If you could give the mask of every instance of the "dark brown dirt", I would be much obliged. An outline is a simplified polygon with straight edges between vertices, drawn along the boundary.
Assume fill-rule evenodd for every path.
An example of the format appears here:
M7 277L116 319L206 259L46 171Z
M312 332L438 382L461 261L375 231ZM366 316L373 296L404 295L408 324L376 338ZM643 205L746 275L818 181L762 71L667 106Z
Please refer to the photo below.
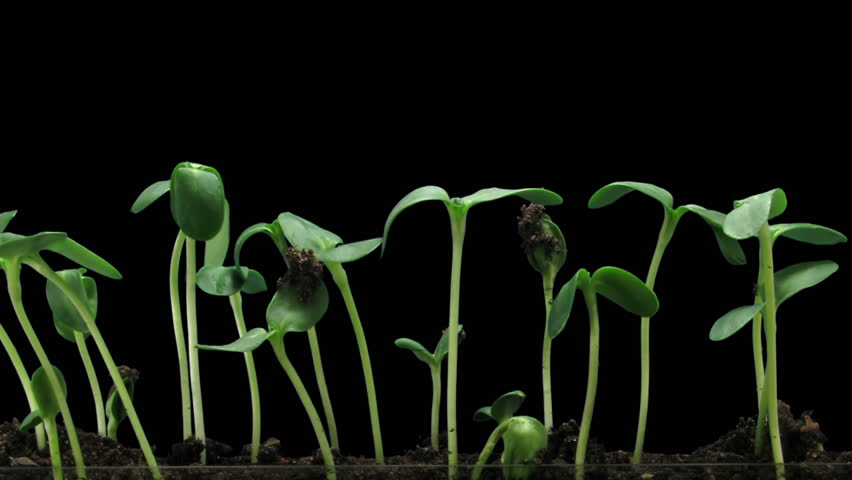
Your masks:
M646 453L641 466L630 466L630 452L607 452L603 445L592 439L588 448L585 471L587 480L723 480L776 479L769 453L759 458L753 455L754 419L741 419L736 427L716 441L689 454L664 454ZM325 479L320 453L300 458L281 457L280 442L273 438L266 441L261 450L259 466L248 466L247 446L240 453L224 444L208 440L208 467L198 465L201 444L191 441L173 445L168 456L160 459L165 478L198 480L259 479L281 478L305 480ZM852 452L827 452L817 448L827 440L807 411L797 418L792 415L788 405L778 402L786 467L786 480L810 479L852 480ZM373 459L347 456L334 452L338 479L366 480L371 479L411 479L426 480L447 478L447 450L436 451L422 445L402 455L387 457L385 466L376 468ZM143 479L151 477L141 452L93 434L79 432L90 479ZM16 421L0 424L0 479L52 479L45 467L50 465L49 455L36 452L34 436L31 432L19 432ZM531 479L556 479L573 478L573 464L579 427L571 420L551 432L548 448L539 454ZM504 478L499 463L499 453L494 453L480 479L495 480ZM470 468L478 454L461 455L460 480L469 478ZM60 429L64 465L74 465L64 430ZM73 469L68 469L65 478L74 478ZM134 467L106 469L100 467Z

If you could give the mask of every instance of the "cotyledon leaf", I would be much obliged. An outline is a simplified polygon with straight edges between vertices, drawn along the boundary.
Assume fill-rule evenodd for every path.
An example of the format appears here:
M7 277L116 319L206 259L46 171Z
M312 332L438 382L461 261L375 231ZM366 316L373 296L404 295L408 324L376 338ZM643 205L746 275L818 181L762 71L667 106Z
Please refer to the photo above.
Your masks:
M17 213L17 209L16 210L0 213L0 233L4 232L6 227L7 227L9 222L14 218Z
M765 303L743 306L736 308L725 314L716 321L710 331L710 339L714 341L718 341L726 339L738 331L750 322L756 314L760 312L765 305Z
M289 332L305 332L318 323L327 310L329 299L327 287L321 279L311 294L304 302L301 298L300 288L291 281L286 282L279 287L267 308L266 317L270 330L275 330L285 334Z
M418 359L433 367L438 363L434 355L426 349L423 345L416 341L408 338L400 338L395 340L395 345L400 348L411 351Z
M254 328L238 339L230 344L217 346L209 345L197 345L198 349L217 351L235 352L239 352L243 353L253 351L261 345L270 337L276 333L274 331L270 332L262 328Z
M787 224L777 224L770 227L770 231L774 240L782 236L790 238L801 242L819 245L831 245L839 243L844 243L848 240L845 235L838 231L830 228L808 223L789 223Z
M140 212L146 208L163 195L169 191L170 187L170 182L168 179L163 181L155 182L149 186L140 194L131 207L131 212L135 214Z
M346 263L357 260L366 256L380 246L382 240L381 237L347 244L340 245L334 248L316 253L317 260L324 262Z
M387 243L388 233L393 222L402 211L418 203L431 200L438 200L448 205L451 203L447 192L442 188L435 186L424 186L414 190L402 198L392 209L386 220L383 233L381 254L383 255Z
M662 188L648 183L636 182L613 182L601 188L593 194L588 203L588 208L600 208L611 204L623 196L634 191L637 191L657 200L665 207L670 210L673 209L673 197L668 191Z
M767 222L784 211L787 203L785 193L780 189L775 189L740 200L735 202L735 208L727 214L724 225L724 232L733 238L740 240L756 236L761 227Z
M343 243L342 239L334 233L324 229L309 221L290 212L286 212L279 215L277 220L287 240L293 247L298 249L313 250L315 254L333 248L337 245Z
M572 311L576 292L578 285L578 279L580 275L579 270L559 291L553 302L550 314L547 319L547 326L546 324L547 335L552 339L556 338L564 328Z
M825 260L823 261L818 261L798 263L775 272L775 281L776 307L780 306L783 302L795 294L804 289L817 285L837 271L839 268L838 264L832 261Z
M174 168L170 182L170 205L173 218L180 229L189 237L198 241L208 241L215 237L222 227L225 214L225 199L224 188L219 174L215 169L202 165L184 162Z
M591 284L594 290L615 303L629 312L642 317L650 317L657 313L659 304L656 294L650 289L639 278L627 271L616 267L601 267L591 276Z

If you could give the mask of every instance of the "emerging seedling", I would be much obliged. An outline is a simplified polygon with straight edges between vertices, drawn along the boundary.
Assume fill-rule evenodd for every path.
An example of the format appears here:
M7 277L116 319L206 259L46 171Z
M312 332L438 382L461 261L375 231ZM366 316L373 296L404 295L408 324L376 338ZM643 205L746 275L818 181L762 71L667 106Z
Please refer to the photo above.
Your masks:
M108 437L117 441L117 430L122 421L127 418L127 412L118 397L116 388L113 384L108 394L106 404L106 414L108 418L108 428L107 426ZM125 366L118 367L124 385L132 398L135 393L135 385L139 378L139 374L138 370Z
M521 391L512 391L501 396L489 407L483 407L476 411L473 420L481 422L492 420L496 421L498 425L490 436L477 461L471 477L474 480L478 480L482 470L497 443L502 437L504 448L501 460L503 466L504 478L508 480L520 480L530 478L534 471L532 467L524 464L534 463L538 452L547 446L547 431L544 425L535 418L527 416L513 416L525 399L525 394Z
M447 330L444 331L434 351L430 352L418 342L407 338L400 338L395 341L395 345L403 349L409 350L420 360L427 364L431 371L433 389L431 415L431 445L433 449L439 450L439 414L441 391L441 373L443 361L447 354L448 348L448 341ZM462 339L465 335L463 325L459 325L459 334Z
M585 457L594 407L597 386L600 340L597 295L602 295L629 312L644 317L652 317L657 311L659 307L657 295L634 275L624 270L614 267L601 267L590 276L587 270L581 268L560 290L555 300L547 326L549 337L554 338L563 330L572 310L576 289L581 289L589 313L590 331L589 371L585 403L577 446L575 463L577 467L575 471L575 480L583 480Z
M595 209L610 205L623 196L635 191L657 200L663 208L664 217L645 283L648 288L653 290L658 270L665 251L683 214L691 211L702 217L712 230L723 255L730 264L741 265L745 263L745 256L738 242L723 233L724 214L692 204L674 208L672 195L666 190L651 184L636 182L614 182L599 189L589 200L588 207ZM642 317L641 322L641 379L639 416L635 446L632 461L636 464L640 463L644 445L649 399L650 355L650 317Z
M492 188L484 189L462 198L450 198L444 189L434 186L426 186L414 190L400 200L389 214L385 224L382 242L382 252L386 248L389 231L393 222L402 211L418 203L431 200L441 201L446 207L450 217L453 249L451 270L450 307L448 333L449 337L448 354L447 410L448 446L449 473L451 478L455 478L458 461L458 448L456 406L456 395L458 360L459 300L461 263L467 214L470 208L476 205L510 196L518 196L532 202L544 205L554 205L562 203L562 198L554 192L540 188L510 189Z
M39 367L34 373L31 380L31 387L35 395L38 408L30 413L19 426L22 431L43 424L47 433L53 471L54 480L63 480L60 444L56 419L60 411L60 404L66 401L67 390L64 377L57 367L51 365L50 368L57 379L60 387L58 394L54 392L51 381L43 368Z

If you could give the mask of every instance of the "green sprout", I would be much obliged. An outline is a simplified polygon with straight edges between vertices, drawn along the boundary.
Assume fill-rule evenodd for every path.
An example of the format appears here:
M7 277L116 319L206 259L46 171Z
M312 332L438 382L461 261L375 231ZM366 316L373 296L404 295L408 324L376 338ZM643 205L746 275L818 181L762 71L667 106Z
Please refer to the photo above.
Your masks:
M54 480L63 480L61 453L56 417L61 412L60 404L66 401L67 389L64 377L59 369L51 365L50 369L60 386L58 393L54 391L52 383L43 367L39 367L33 374L31 381L31 388L35 395L38 408L30 412L20 425L22 431L43 424L47 432Z
M521 207L522 216L518 219L518 231L523 240L522 246L532 267L541 274L543 286L545 303L545 330L543 338L542 361L543 394L544 402L544 424L548 432L553 429L553 416L551 380L551 346L552 338L547 334L546 321L550 314L552 306L555 277L564 264L567 256L566 244L563 234L557 225L544 212L544 206L536 204Z
M562 203L562 197L548 190L537 188L513 189L487 188L462 198L450 198L444 189L434 186L425 186L414 190L401 199L391 211L386 220L382 241L382 254L387 245L387 239L392 223L402 211L416 204L431 200L441 201L447 209L451 221L452 251L449 326L447 401L447 417L449 474L451 478L456 478L458 459L458 447L456 405L456 396L458 360L459 305L461 264L467 215L470 208L478 204L492 201L510 196L519 196L526 200L544 205L554 205Z
M127 417L127 411L119 400L116 387L113 385L108 393L106 403L106 414L108 418L107 436L113 440L117 441L117 431L119 426ZM135 385L139 378L139 371L126 366L119 366L118 369L122 378L122 382L132 398L135 393Z
M762 455L765 445L766 426L768 422L773 461L777 464L776 475L782 479L784 472L778 413L777 357L776 336L777 332L776 313L781 303L800 290L817 284L833 273L838 267L832 262L811 262L790 266L776 273L774 269L773 250L774 242L781 237L788 237L802 242L819 245L829 245L848 241L843 234L830 228L807 223L795 223L770 225L768 221L785 212L787 204L786 194L780 189L775 189L735 202L724 223L724 232L732 238L740 240L755 237L759 239L760 261L757 288L754 304L733 310L719 319L711 330L710 336L713 341L727 338L751 321L753 325L753 345L759 406L755 443L755 455ZM766 343L766 366L763 365L761 326Z
M408 338L400 338L394 341L397 347L411 351L417 358L427 364L431 370L432 384L433 389L431 415L431 445L433 449L439 450L439 414L441 394L441 379L442 363L448 352L448 339L447 330L444 331L434 351L430 352L420 343ZM465 333L463 329L463 325L459 325L459 334L462 340L465 336Z
M217 263L217 259L224 258L228 242L228 228L221 228L228 223L228 207L220 174L214 168L184 161L174 168L170 180L156 182L145 189L131 206L131 212L138 213L169 191L172 216L179 229L170 264L170 296L174 330L178 353L182 404L183 438L188 439L193 436L206 446L204 426L200 370L197 348L198 338L196 304L196 240L205 242L205 265ZM185 342L181 317L179 289L178 285L179 264L184 244L186 248L186 262L185 291L187 326L187 339ZM206 447L201 454L201 462L206 464ZM189 367L187 372L187 357L189 361Z
M473 420L482 422L490 420L496 421L498 425L490 436L477 461L471 476L472 480L478 480L483 468L499 440L503 440L504 449L500 460L503 465L504 478L508 480L520 480L529 478L533 473L533 467L525 464L534 463L539 451L547 447L547 431L544 425L535 418L527 416L513 416L525 399L525 394L521 391L512 391L501 396L489 407L483 407L476 411Z
M633 274L615 267L602 267L590 275L586 269L581 268L560 290L555 300L547 325L548 333L553 339L563 330L572 310L577 288L582 291L589 315L590 329L589 370L586 397L577 445L575 479L580 480L584 478L584 465L596 394L598 374L600 339L599 317L597 301L597 294L602 295L629 312L644 317L651 317L657 312L659 305L656 294Z
M732 239L723 233L724 214L691 204L674 208L672 195L666 190L651 184L636 182L614 182L599 189L590 199L588 203L589 208L596 209L612 204L623 196L635 191L657 200L663 208L663 221L659 231L658 238L645 283L648 288L654 289L657 273L665 251L683 214L690 211L702 217L711 228L723 255L728 262L735 265L745 264L745 256L738 242ZM649 402L650 380L650 317L642 317L640 329L641 345L641 380L639 418L632 462L636 464L640 463L643 452Z

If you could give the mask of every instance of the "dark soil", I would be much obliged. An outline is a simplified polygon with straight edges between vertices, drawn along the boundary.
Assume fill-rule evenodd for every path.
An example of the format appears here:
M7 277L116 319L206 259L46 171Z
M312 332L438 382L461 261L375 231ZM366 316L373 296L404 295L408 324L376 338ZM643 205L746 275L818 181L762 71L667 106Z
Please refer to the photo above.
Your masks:
M601 444L592 439L588 448L585 471L587 480L653 479L658 480L721 480L776 479L769 453L760 458L753 456L754 419L741 419L737 426L718 440L689 454L644 454L642 466L630 466L630 452L607 452ZM247 446L237 453L230 446L208 440L208 467L198 465L201 447L197 441L173 445L167 457L159 459L166 479L216 479L325 479L320 452L311 457L295 458L282 457L277 439L268 439L262 447L258 466L249 466ZM779 407L787 480L807 479L852 480L852 452L820 452L819 445L827 440L806 412L796 419L786 404L779 403ZM342 455L335 451L338 479L411 479L426 480L447 478L447 450L438 451L422 446L385 460L388 465L376 468L372 459ZM140 450L125 447L111 440L80 431L80 438L90 479L139 479L152 478ZM19 432L16 421L0 424L0 479L51 479L51 474L43 467L51 465L48 454L36 452L34 435L30 432ZM560 426L551 433L548 448L540 452L531 479L556 479L573 478L573 464L579 427L572 421ZM483 480L503 479L499 462L499 453L495 453L481 476ZM467 479L478 454L460 455L460 479ZM74 465L64 431L60 428L64 466ZM66 478L75 478L73 469L67 469ZM130 468L104 468L100 467L134 467Z

